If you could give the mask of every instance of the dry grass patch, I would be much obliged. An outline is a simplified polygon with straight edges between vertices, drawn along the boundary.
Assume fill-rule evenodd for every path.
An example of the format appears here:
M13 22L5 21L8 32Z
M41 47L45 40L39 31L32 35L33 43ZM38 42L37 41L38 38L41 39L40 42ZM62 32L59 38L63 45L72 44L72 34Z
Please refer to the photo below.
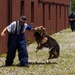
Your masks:
M35 51L37 44L35 43L32 44L27 47L28 48L29 58L30 67L29 68L16 66L6 67L0 67L0 75L6 75L4 74L13 75L75 75L75 32L71 32L71 29L70 28L66 29L60 32L56 33L50 36L53 37L55 39L56 39L60 46L60 55L58 59L54 59L49 61L49 63L45 63L47 58L48 58L48 49L44 48L42 51L41 49L36 55ZM5 58L6 57L1 57L0 60L0 66L2 66L4 64ZM18 64L19 63L17 55L14 61L14 64Z

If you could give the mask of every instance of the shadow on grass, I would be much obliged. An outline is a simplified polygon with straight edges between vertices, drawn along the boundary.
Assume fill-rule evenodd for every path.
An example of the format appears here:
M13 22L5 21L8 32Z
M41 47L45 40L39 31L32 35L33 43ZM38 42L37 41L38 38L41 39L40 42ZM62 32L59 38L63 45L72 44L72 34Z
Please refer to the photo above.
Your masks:
M42 61L44 62L40 61L33 61L35 62L31 61L33 62L29 62L29 64L34 65L38 65L42 64L40 65L49 64L58 64L55 62L46 62Z
M48 64L46 65L54 64L58 64L55 62L48 62L42 61L44 62L40 61L31 61L30 60L29 65L41 65ZM20 67L24 67L19 64L14 64L10 66L6 66L4 65L0 66L0 68L5 67L14 67L15 66Z

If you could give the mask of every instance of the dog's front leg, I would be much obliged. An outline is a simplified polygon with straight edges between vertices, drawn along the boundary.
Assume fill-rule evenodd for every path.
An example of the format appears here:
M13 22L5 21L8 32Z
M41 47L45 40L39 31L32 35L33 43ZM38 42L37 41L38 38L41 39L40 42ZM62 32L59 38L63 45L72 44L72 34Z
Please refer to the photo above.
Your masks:
M39 51L36 47L36 53Z
M40 47L40 43L39 43L36 49L36 52L38 52Z

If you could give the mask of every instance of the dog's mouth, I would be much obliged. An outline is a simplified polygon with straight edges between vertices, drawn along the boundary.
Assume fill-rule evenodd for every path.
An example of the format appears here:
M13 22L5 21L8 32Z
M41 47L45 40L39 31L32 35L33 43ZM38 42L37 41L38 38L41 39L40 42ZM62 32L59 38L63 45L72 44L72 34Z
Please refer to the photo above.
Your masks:
M34 32L33 36L35 37L36 36L40 36L41 33L39 32Z

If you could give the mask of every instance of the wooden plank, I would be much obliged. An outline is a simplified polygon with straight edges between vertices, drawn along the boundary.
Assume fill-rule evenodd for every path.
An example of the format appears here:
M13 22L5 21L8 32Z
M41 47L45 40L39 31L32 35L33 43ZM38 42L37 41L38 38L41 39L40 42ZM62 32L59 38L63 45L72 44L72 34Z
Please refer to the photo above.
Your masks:
M2 18L2 25L3 23L2 28L3 30L8 24L8 0L3 0L3 2L2 7L3 5L2 10L3 10L2 15L3 13ZM7 51L7 34L6 32L6 36L2 38L2 43L3 41L2 46L2 53L6 53Z
M12 21L17 20L19 19L20 15L20 0L12 0L12 9L11 7L12 11Z
M2 0L0 0L0 19L1 17L0 22L0 33L1 35L2 29ZM2 37L0 36L0 55L2 52Z

